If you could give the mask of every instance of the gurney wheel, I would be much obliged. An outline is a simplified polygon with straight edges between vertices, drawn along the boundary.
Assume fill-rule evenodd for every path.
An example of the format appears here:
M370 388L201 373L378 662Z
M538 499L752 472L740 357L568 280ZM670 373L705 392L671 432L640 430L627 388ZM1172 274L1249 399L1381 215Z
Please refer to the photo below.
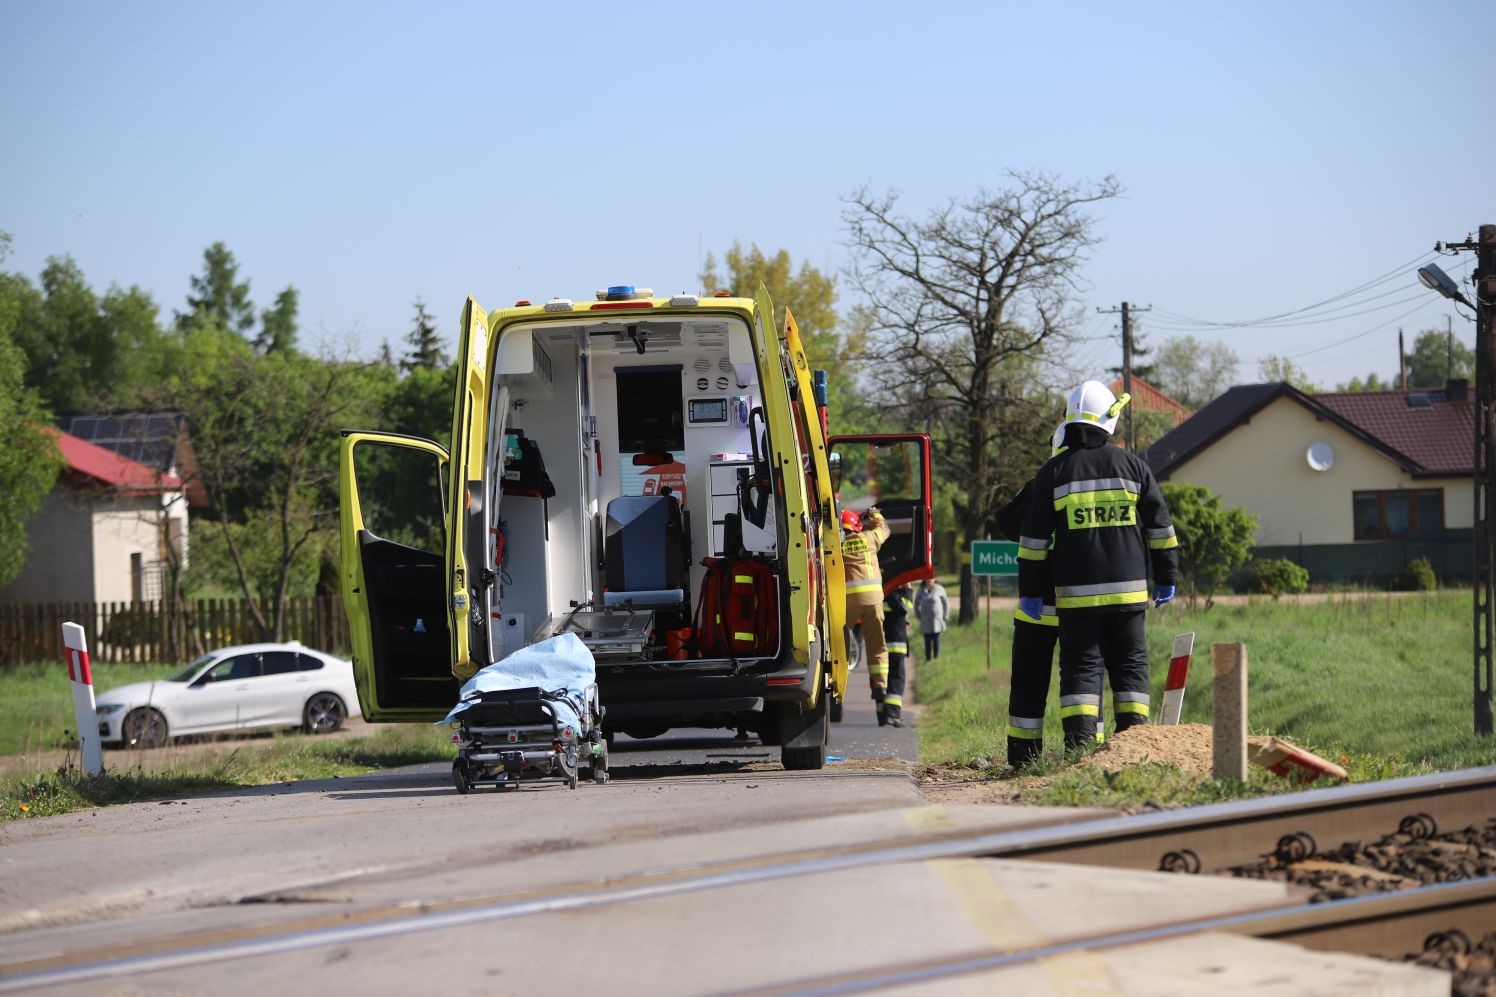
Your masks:
M459 794L467 795L472 788L472 784L468 777L463 763L460 761L454 761L452 773L454 785Z
M602 785L607 783L609 779L609 773L605 770L596 770L593 778L596 784Z

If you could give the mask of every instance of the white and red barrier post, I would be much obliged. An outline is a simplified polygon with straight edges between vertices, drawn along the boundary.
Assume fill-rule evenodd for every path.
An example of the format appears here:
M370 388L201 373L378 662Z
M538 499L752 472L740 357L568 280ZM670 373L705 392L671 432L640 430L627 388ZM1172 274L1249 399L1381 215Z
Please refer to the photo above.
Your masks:
M1179 723L1192 653L1195 632L1175 635L1165 686L1160 722L1164 725L1175 725Z
M99 734L91 672L84 630L79 624L63 623L63 634L80 746L83 771L91 776L100 776L104 772L102 746Z

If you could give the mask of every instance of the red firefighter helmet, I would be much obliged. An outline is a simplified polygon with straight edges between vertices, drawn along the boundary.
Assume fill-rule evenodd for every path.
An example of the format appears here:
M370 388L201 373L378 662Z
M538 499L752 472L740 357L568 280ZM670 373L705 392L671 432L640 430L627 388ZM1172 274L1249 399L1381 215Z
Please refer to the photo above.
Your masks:
M860 515L854 510L847 509L841 512L841 522L843 527L853 532L862 532L863 527Z

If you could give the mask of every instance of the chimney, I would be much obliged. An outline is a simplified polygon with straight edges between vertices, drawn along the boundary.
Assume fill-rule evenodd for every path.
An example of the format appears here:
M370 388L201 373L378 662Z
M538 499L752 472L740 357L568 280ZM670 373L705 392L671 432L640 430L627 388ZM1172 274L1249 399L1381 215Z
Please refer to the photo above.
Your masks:
M1468 402L1469 384L1467 379L1460 379L1449 379L1446 383L1446 400L1450 402Z

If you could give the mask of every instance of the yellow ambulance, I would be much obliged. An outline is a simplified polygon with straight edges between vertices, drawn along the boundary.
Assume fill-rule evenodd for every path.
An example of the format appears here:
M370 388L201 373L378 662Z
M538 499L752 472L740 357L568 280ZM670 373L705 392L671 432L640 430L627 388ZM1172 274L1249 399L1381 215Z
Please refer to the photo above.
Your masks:
M558 298L485 313L470 297L463 311L451 440L444 443L363 429L342 432L340 472L342 583L361 709L369 721L436 721L455 703L460 682L521 647L565 633L576 634L593 653L608 732L648 738L674 728L736 729L778 746L786 769L821 768L830 727L849 691L839 519L840 509L879 506L894 531L880 558L888 587L932 574L929 441L926 435L827 438L824 373L810 370L792 315L776 326L771 299L683 294L667 297L623 284L584 300Z

